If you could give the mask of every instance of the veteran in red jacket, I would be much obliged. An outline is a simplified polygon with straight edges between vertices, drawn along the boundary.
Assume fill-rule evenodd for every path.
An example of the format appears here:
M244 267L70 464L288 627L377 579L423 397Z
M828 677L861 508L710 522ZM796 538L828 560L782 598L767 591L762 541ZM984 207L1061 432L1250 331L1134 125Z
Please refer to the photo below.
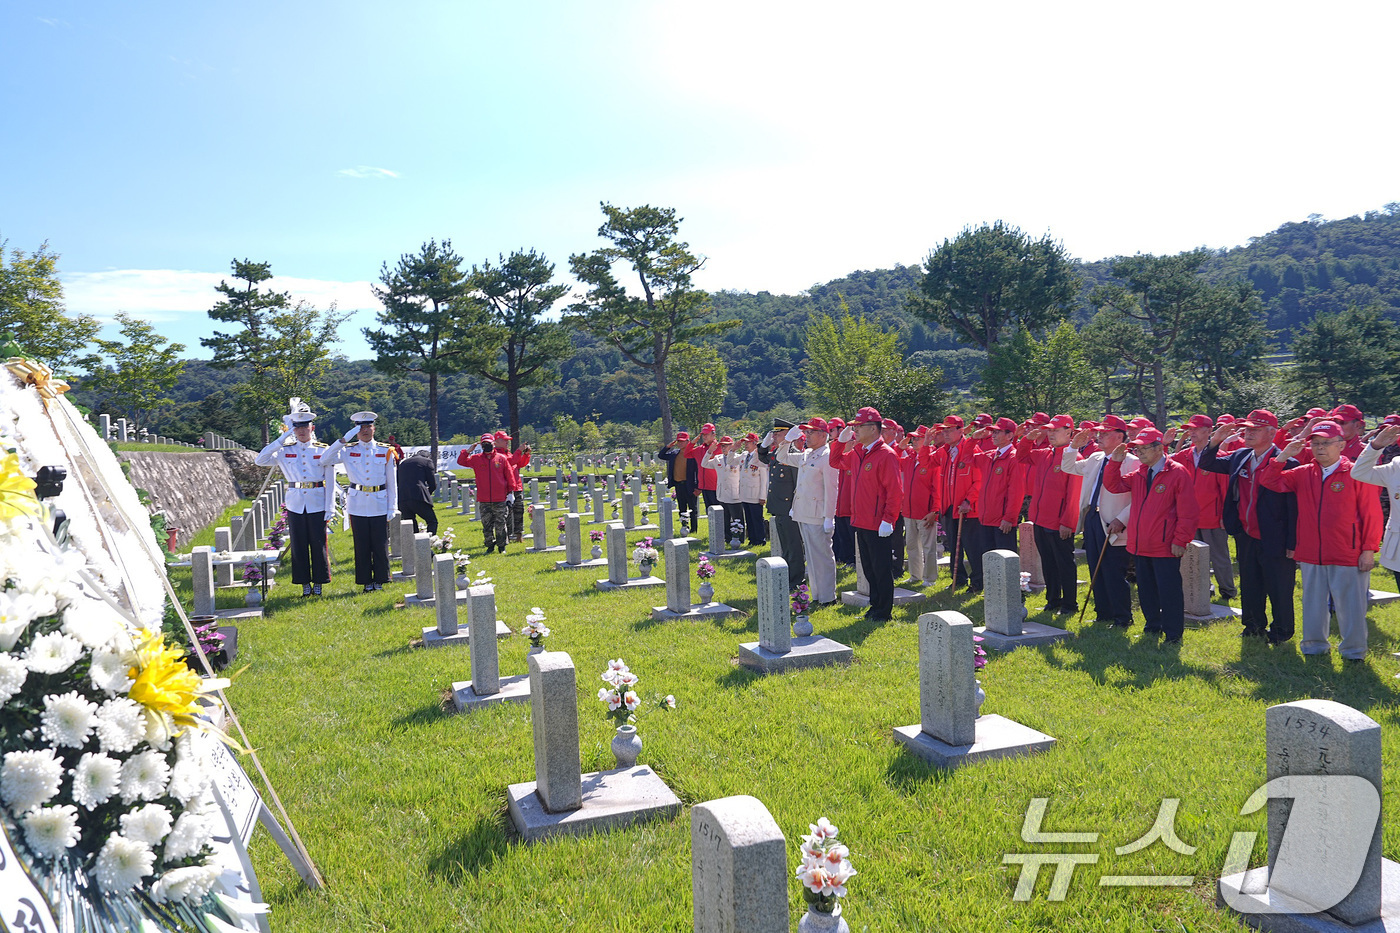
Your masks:
M1179 562L1197 531L1199 511L1192 476L1186 468L1166 457L1162 434L1155 428L1144 428L1128 444L1114 450L1104 468L1104 489L1132 495L1127 533L1127 549L1135 558L1139 603L1145 618L1144 637L1165 636L1166 644L1180 644L1184 630L1184 596ZM1138 468L1122 476L1122 463L1130 446L1140 462Z
M1186 467L1193 477L1199 510L1197 539L1209 545L1212 570L1221 598L1228 600L1234 599L1237 595L1227 533L1223 526L1223 514L1228 486L1228 476L1204 469L1199 466L1216 424L1208 415L1196 414L1180 427L1190 444L1171 456L1173 460ZM1165 440L1169 445L1178 431L1174 427L1167 432Z
M1276 492L1295 492L1298 505L1296 559L1301 569L1303 614L1302 654L1308 655L1329 653L1330 612L1335 612L1341 639L1338 651L1349 661L1363 661L1368 647L1366 616L1370 595L1369 578L1382 537L1382 516L1377 488L1352 477L1353 462L1342 453L1348 442L1337 422L1324 421L1314 425L1306 439L1314 459L1288 470L1283 464L1303 451L1304 439L1294 439L1276 457L1263 464L1259 482Z
M1064 615L1077 614L1077 570L1074 556L1073 535L1078 524L1081 477L1064 471L1061 467L1064 453L1077 425L1069 414L1059 414L1050 420L1046 428L1034 428L1017 445L1017 459L1024 467L1026 489L1030 496L1029 519L1035 525L1034 535L1046 584L1046 610ZM1045 447L1034 446L1041 440L1047 441Z
M883 419L875 408L865 407L848 423L847 431L856 444L845 455L845 462L852 470L852 521L859 556L869 590L869 608L864 618L873 621L889 621L893 610L894 582L892 570L892 552L887 540L893 532L904 496L899 457L880 437Z

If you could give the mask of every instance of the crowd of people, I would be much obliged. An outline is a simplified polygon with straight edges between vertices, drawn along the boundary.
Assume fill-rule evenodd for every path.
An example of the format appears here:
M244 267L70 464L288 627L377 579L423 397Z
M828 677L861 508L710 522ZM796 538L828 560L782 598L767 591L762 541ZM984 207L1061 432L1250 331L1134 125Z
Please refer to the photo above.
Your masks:
M1348 403L1329 410L1316 408L1282 425L1272 411L1256 409L1244 417L1196 415L1163 431L1146 419L1107 415L1095 422L1038 413L1023 421L980 413L968 424L958 415L910 431L868 406L846 419L814 417L799 425L779 421L766 435L721 436L707 423L693 440L684 430L658 451L683 521L694 531L701 506L722 506L728 538L767 544L770 515L792 588L806 581L817 605L835 603L837 567L860 561L870 591L869 620L889 620L897 581L917 589L936 580L940 550L950 556L951 587L981 592L983 555L990 549L1019 550L1018 527L1028 520L1045 581L1046 611L1065 617L1079 612L1075 538L1082 533L1096 623L1126 629L1135 625L1130 588L1135 583L1145 636L1180 644L1185 626L1181 560L1193 539L1209 545L1216 600L1238 603L1243 636L1283 645L1295 637L1294 589L1302 581L1302 654L1328 654L1331 617L1336 616L1342 657L1357 662L1366 656L1370 574L1378 562L1400 578L1400 519L1385 519L1391 500L1400 500L1400 415L1389 415L1368 432L1363 412ZM436 471L430 457L374 441L375 413L357 412L351 431L328 446L314 441L314 414L305 410L284 417L286 431L256 456L259 464L280 466L286 480L293 581L313 596L330 578L325 527L334 510L327 471L341 464L348 476L346 511L354 538L356 582L370 592L389 581L387 522L401 515L435 533ZM524 540L523 470L530 462L530 447L510 451L511 437L499 430L460 452L457 463L473 471L486 549L504 552L508 542Z

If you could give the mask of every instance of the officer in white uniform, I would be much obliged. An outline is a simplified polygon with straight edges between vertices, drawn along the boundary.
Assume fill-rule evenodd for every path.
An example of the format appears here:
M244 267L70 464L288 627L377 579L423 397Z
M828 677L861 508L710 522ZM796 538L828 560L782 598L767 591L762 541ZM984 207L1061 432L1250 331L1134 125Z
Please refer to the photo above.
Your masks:
M356 583L361 584L366 592L382 588L390 579L388 552L388 520L397 513L396 454L393 447L374 441L376 413L364 411L351 415L354 426L343 438L330 445L321 457L325 465L343 464L349 480L347 509L354 540Z
M322 594L322 584L330 582L330 567L327 537L328 496L324 455L328 445L314 441L314 412L300 411L282 417L286 431L256 455L255 463L260 466L278 465L287 481L285 502L288 518L293 583L303 584L303 596Z

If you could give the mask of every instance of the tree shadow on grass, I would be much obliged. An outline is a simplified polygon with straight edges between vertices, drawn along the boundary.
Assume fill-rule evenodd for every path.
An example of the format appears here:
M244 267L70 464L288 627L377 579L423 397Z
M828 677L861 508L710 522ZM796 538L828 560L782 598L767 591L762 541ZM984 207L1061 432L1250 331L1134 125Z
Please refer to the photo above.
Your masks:
M424 705L395 717L390 721L390 725L394 731L403 730L437 724L453 715L444 710L441 701Z
M509 840L513 834L502 806L495 814L480 818L465 832L440 852L432 856L427 863L428 875L450 884L460 884L479 875L484 870L488 870L509 851Z
M951 779L953 770L936 767L899 746L896 754L886 769L886 783L894 790L903 796L910 797L918 794L929 784L939 785Z

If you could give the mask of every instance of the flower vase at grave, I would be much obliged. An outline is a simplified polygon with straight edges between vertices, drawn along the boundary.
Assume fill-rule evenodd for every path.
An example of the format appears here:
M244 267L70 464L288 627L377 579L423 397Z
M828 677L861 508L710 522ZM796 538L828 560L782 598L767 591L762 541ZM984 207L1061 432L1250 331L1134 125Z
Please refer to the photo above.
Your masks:
M562 547L565 546L566 535L565 532L561 531L558 536L558 545Z
M591 557L596 560L601 558L602 554L601 546L594 544L591 549Z
M986 694L981 684L980 680L976 680L976 715L981 716L980 710L986 698Z
M631 768L635 765L642 749L642 742L634 725L628 724L618 727L611 744L611 748L616 760L618 768Z
M712 585L708 581L704 581L699 585L698 592L699 599L702 604L706 604L713 601L714 595L714 590Z
M831 913L826 913L816 910L814 905L809 905L808 910L800 920L798 927L799 933L849 933L849 927L843 918L841 904L837 905Z
M245 593L245 605L252 607L260 605L262 600L262 595L260 589L255 585L249 587Z
M804 613L796 616L792 625L793 634L799 637L805 637L813 634L813 627L808 615Z
M643 577L651 577L655 565L655 561L643 561L639 563L639 571Z

